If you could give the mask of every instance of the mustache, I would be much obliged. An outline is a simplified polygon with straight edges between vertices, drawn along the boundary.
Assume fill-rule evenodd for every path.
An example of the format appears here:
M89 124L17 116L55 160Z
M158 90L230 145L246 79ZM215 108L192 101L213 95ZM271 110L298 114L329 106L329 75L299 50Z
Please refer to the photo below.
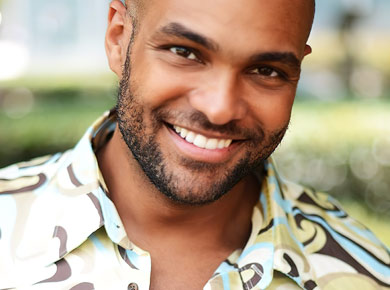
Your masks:
M152 111L155 118L159 123L163 122L168 123L174 122L183 125L189 124L188 128L194 127L209 131L215 133L230 135L235 136L239 136L244 139L263 140L265 135L263 128L260 126L253 128L244 128L238 125L236 121L231 121L228 123L221 125L214 124L210 122L205 114L199 111L185 112L180 112L159 108Z

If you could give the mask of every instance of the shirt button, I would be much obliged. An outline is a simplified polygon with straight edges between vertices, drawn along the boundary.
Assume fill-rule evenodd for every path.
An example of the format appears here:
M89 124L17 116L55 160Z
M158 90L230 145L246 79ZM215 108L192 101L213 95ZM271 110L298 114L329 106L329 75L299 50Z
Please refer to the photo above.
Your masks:
M139 288L137 284L135 283L130 283L128 286L128 290L139 290Z

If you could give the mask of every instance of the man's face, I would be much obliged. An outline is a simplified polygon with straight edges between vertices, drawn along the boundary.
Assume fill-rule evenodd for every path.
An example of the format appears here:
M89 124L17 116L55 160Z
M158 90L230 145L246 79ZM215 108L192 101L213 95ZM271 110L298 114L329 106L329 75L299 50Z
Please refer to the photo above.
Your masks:
M124 140L145 173L160 192L177 202L187 204L204 204L218 199L263 162L273 151L281 140L288 126L292 106L300 73L300 63L305 53L305 44L311 24L311 7L308 0L247 0L243 2L234 0L158 0L149 5L139 24L138 32L126 55L127 61L124 67L118 103L118 124Z

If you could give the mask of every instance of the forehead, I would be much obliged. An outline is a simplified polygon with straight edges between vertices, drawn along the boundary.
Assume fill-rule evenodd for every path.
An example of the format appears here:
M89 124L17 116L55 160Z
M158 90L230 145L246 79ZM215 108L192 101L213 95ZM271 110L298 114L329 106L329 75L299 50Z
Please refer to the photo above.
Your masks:
M147 10L141 26L147 27L148 31L157 29L171 22L179 23L196 31L214 39L222 45L225 45L233 40L235 44L244 43L248 46L252 44L258 46L261 41L263 46L279 44L280 47L285 46L293 46L297 49L303 49L310 31L313 15L313 0L211 0L154 0L149 2Z

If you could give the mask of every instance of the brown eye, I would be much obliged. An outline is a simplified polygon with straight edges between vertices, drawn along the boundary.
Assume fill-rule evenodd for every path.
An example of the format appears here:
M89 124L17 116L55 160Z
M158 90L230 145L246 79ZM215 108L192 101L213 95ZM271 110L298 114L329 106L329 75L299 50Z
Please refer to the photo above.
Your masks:
M176 46L174 46L169 49L171 52L179 56L186 58L190 60L198 60L198 59L194 53L190 50L184 47Z
M255 74L256 74L267 77L275 78L280 77L280 74L274 69L270 67L265 66L263 67L258 67L251 70L250 73Z

